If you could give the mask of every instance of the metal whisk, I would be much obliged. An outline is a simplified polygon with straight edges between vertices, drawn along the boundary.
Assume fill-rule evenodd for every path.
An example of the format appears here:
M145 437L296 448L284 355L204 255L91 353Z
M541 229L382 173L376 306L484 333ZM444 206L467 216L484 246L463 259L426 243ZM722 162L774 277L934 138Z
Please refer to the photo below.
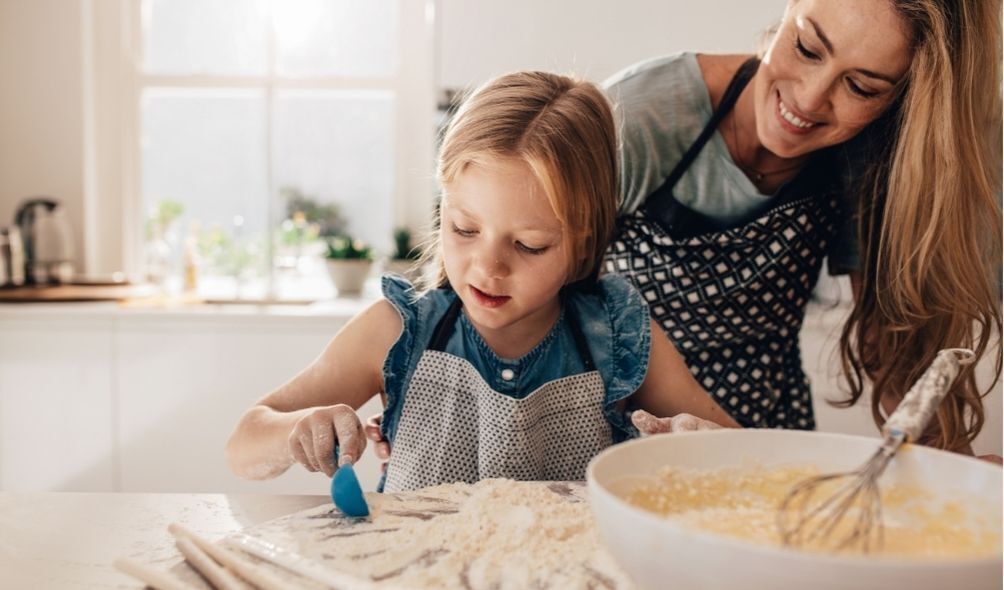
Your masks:
M777 514L777 523L784 545L799 547L814 543L840 550L857 546L867 554L872 548L881 549L883 541L882 511L878 479L901 445L918 439L934 414L959 372L960 366L974 362L975 354L970 349L954 348L939 351L930 366L908 392L883 427L884 441L874 455L857 470L814 477L799 483L785 497ZM837 488L831 495L821 495L819 501L812 502L823 486Z

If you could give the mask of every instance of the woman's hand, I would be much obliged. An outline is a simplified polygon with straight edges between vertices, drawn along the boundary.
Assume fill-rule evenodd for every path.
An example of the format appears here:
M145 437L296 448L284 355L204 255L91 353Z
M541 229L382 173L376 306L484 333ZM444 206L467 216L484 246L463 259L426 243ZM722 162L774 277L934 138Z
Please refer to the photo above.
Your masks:
M643 436L655 434L688 431L720 429L724 428L717 423L699 418L690 414L683 413L667 418L659 418L644 410L634 410L631 416L632 422Z
M335 443L339 445L340 455L337 466L355 462L366 448L366 438L363 434L363 428L355 412L349 405L339 404L317 409L309 413L296 422L288 438L288 448L295 461L301 464L310 472L322 471L330 477L334 475L335 465L333 456Z

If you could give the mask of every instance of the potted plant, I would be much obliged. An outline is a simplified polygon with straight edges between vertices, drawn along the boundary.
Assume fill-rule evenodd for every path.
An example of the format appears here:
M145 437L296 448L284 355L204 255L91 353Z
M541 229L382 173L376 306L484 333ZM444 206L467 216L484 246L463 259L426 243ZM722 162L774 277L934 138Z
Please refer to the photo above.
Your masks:
M403 226L394 230L395 249L391 257L385 261L384 268L385 272L398 274L407 278L410 282L415 283L421 275L422 270L419 261L421 253L420 249L413 245L411 231Z
M372 265L372 249L366 244L347 235L343 235L331 239L327 244L327 251L325 257L326 267L333 284L340 295L351 294L357 294L361 291Z
M338 205L334 203L321 203L312 196L307 195L295 186L285 186L280 189L280 196L285 203L286 217L280 225L276 233L277 250L275 263L277 267L288 269L302 269L308 261L322 255L326 248L327 239L345 234L346 222Z

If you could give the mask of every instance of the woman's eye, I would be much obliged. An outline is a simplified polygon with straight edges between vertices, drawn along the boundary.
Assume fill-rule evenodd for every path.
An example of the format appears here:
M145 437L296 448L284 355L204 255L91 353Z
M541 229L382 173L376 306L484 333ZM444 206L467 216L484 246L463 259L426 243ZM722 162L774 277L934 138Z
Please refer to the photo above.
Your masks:
M799 53L800 53L805 57L812 60L816 60L820 57L815 53L806 48L799 37L796 37L796 47Z
M464 229L457 226L458 225L452 224L452 232L462 237L471 237L477 234L475 230Z
M539 255L544 253L549 247L534 248L517 241L516 243L517 249L523 252L534 255Z
M848 86L853 93L864 98L870 98L875 96L879 93L877 92L866 90L860 86L852 79L848 77L847 82Z

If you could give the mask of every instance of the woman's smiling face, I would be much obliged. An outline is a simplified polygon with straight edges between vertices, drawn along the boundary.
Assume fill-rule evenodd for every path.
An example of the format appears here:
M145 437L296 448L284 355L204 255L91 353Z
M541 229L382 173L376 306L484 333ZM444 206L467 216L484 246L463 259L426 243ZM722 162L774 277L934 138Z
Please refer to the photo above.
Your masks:
M890 105L911 62L910 39L903 20L896 12L890 0L789 0L783 20L754 79L754 94L757 135L763 145L776 155L785 158L798 157L848 140L877 118Z

